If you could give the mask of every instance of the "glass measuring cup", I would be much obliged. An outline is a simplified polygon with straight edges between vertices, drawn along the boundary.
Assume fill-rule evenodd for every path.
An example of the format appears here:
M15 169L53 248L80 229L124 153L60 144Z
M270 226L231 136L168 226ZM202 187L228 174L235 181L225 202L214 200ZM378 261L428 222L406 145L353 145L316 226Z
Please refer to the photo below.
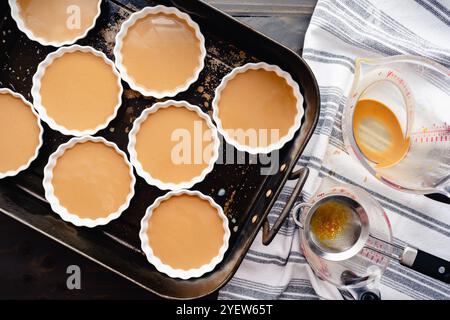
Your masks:
M369 292L373 295L380 296L377 287L378 282L389 263L390 259L375 251L364 248L371 234L384 241L371 240L372 245L386 252L391 253L393 248L389 245L392 239L392 233L388 220L379 204L362 189L347 185L340 185L331 188L314 196L308 203L301 203L292 210L295 223L300 226L301 248L309 264L317 276L341 289L358 291L362 294ZM357 204L361 205L362 222L364 226L356 237L354 245L350 245L342 250L325 250L317 241L309 228L312 215L319 206L330 201L340 201L350 204Z
M367 170L378 179L388 185L397 189L420 194L425 194L438 192L450 198L450 70L428 59L412 56L394 56L380 59L357 59L353 84L343 112L342 126L344 142L350 154L360 161ZM397 161L388 165L381 165L370 159L363 153L355 138L354 123L354 117L357 104L364 100L370 100L379 102L388 107L398 121L405 143L405 152Z
M365 191L359 187L347 185L337 185L318 193L307 203L298 204L292 211L294 221L300 228L301 248L310 266L319 277L331 283L356 299L375 299L380 297L377 287L379 281L391 260L396 260L402 265L446 283L450 283L450 262L410 246L400 246L393 243L390 223L383 209L378 202ZM329 206L325 207L329 203L337 203L345 205L351 212L346 211L347 216L337 224L335 219L340 218L340 212ZM327 231L331 228L336 231L330 239L321 239L317 231L323 229ZM327 210L325 217L322 221L322 229L314 229L314 218L323 218L321 208Z

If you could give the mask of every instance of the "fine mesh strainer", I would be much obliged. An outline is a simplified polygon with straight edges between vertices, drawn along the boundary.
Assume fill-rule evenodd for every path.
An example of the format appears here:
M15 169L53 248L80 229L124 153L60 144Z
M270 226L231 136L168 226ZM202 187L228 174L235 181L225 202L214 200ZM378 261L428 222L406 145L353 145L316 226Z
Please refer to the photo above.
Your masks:
M319 256L325 259L333 261L341 261L350 258L359 252L364 246L367 241L369 234L369 227L367 214L361 206L354 199L338 194L332 198L328 197L320 200L313 205L309 210L312 214L307 215L304 225L305 238L312 251ZM319 208L326 204L330 204L339 205L346 209L345 214L347 215L345 220L342 224L340 232L336 233L332 239L320 239L311 227L312 222ZM299 207L307 206L307 204L301 204Z
M330 282L340 288L356 287L365 288L362 293L377 292L376 285L391 259L398 260L401 264L439 280L450 283L450 263L442 259L409 246L404 247L393 244L390 224L383 210L376 200L360 188L352 186L337 186L314 197L310 203L301 203L293 209L294 222L300 227L302 250L308 262L319 277ZM314 228L315 221L319 215L323 213L326 206L345 208L345 219L341 219L338 224L332 224L332 236L324 239ZM331 212L326 223L330 224L338 213ZM331 231L330 227L325 231ZM354 298L362 298L358 296Z

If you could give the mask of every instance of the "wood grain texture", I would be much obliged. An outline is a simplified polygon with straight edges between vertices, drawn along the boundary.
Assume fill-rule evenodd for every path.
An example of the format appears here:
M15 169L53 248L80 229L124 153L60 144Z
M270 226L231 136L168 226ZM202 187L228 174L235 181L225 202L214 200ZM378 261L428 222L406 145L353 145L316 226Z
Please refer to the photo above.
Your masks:
M13 220L0 214L0 299L135 299L156 299L153 295L91 261ZM66 271L69 265L78 265L81 270L81 290L69 290L66 285L67 276Z
M11 219L0 214L0 299L155 299L155 296L128 281L70 250ZM230 0L226 1L214 0L208 0L212 5L224 10L250 26L296 51L300 52L305 34L316 0L278 0L275 5L268 0ZM68 290L66 286L66 268L70 265L79 265L82 272L82 290ZM215 294L207 298L216 298Z
M280 0L278 1L268 0L205 0L210 4L226 12L255 29L285 45L299 54L303 46L304 38L309 22L317 0Z
M266 0L245 0L241 1L237 0L230 0L226 1L222 0L205 0L210 4L235 16L249 16L253 17L258 16L270 16L301 15L310 15L314 8L316 1L314 0L284 0L280 1Z

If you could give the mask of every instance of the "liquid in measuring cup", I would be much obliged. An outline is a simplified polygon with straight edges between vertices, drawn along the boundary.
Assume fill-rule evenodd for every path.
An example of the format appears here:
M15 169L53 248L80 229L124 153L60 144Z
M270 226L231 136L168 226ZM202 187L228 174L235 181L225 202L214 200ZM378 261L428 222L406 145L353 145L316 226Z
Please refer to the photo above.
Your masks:
M368 99L362 99L357 102L353 116L353 133L357 144L363 155L369 160L375 163L377 168L386 168L394 165L403 159L409 150L410 144L410 139L405 137L399 121L393 111L386 105L376 100Z
M449 136L450 110L445 102L450 100L450 79L448 69L422 57L406 56L393 56L376 59L358 58L355 63L355 76L343 110L342 125L343 138L347 151L357 160L377 179L386 185L402 191L419 194L440 193L450 197L450 140Z

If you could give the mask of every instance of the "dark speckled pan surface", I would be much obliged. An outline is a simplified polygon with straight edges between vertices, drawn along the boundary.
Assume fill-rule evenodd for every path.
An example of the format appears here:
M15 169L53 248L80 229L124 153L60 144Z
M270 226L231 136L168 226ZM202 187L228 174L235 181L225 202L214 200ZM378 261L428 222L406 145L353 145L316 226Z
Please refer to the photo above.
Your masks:
M139 223L147 207L164 192L148 185L137 175L136 194L129 207L120 218L103 227L92 229L78 228L61 220L50 208L44 197L42 184L43 170L49 156L58 146L69 138L45 126L44 145L38 158L29 169L15 177L0 180L0 211L35 229L149 290L162 296L181 299L201 297L213 292L225 284L235 272L287 180L297 176L292 174L296 161L301 154L315 127L319 113L319 97L317 84L308 66L297 54L240 23L232 18L199 1L171 0L164 1L126 0L103 0L102 11L96 26L86 38L76 42L81 45L90 45L114 59L112 53L115 36L121 24L131 13L149 5L161 4L175 7L189 14L199 25L206 39L207 54L206 65L199 78L187 91L177 95L174 99L187 101L211 115L211 104L215 90L222 78L234 68L249 62L262 61L277 65L291 74L294 80L298 82L305 99L304 107L305 113L301 128L292 140L279 153L280 166L284 164L283 170L272 176L260 175L261 164L216 164L213 171L200 183L192 188L211 196L224 210L229 219L231 232L230 247L223 260L215 270L198 279L186 280L173 279L159 272L149 264L140 248L139 234ZM0 87L7 87L22 94L31 101L32 77L41 61L55 48L42 46L30 40L18 30L9 13L9 8L5 0L0 5L0 30L3 34L0 53ZM125 152L132 123L144 109L149 107L158 100L143 97L124 84L123 103L116 118L99 135L114 142Z

